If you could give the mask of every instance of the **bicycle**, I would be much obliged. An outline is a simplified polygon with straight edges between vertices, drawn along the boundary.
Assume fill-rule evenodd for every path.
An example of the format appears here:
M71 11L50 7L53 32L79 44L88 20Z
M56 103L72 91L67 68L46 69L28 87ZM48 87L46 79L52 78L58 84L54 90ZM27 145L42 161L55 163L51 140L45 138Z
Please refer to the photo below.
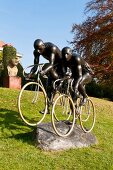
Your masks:
M76 122L78 118L80 122L80 125L83 131L87 133L90 132L93 128L95 124L96 115L95 112L95 108L93 103L91 99L87 96L87 100L85 104L86 105L81 105L82 97L79 93L79 96L76 96L76 101L74 102L71 96L71 92L73 91L73 86L72 88L73 83L73 79L72 78L70 82L67 82L67 88L63 89L63 87L61 88L61 92L62 94L56 100L53 105L52 112L52 121L53 127L56 133L60 136L65 137L69 135L72 131L74 127L75 122ZM70 121L71 125L71 130L69 130L69 132L64 134L61 129L57 125L61 118L62 112L63 114L63 109L66 110L67 117L65 120L65 122L70 119L70 115L71 117L72 113L75 120ZM60 107L57 103L60 103L60 101L63 101L61 106ZM66 103L66 98L70 98L71 99L67 102ZM66 109L66 106L67 108L69 104L70 106L69 108L71 108L69 112L68 108ZM64 82L70 80L68 79L63 79ZM60 113L59 110L62 110ZM74 105L74 109L72 109L73 107ZM57 107L59 106L59 108Z
M52 120L52 124L55 131L57 135L58 135L62 137L66 137L70 135L73 130L75 123L75 108L74 103L70 94L70 84L71 82L69 77L64 77L66 78L56 80L53 85L54 87L56 83L56 82L60 81L63 83L59 83L60 85L59 94L60 92L60 94L55 101L52 108L52 117L51 115ZM62 130L62 123L65 127L65 133L64 130Z
M18 99L18 110L22 119L25 123L26 124L30 126L35 126L41 123L44 119L47 112L47 105L48 101L47 100L47 96L46 91L43 85L40 75L40 73L44 64L38 64L37 73L37 79L28 79L25 72L28 69L34 66L34 65L29 66L24 69L23 72L24 77L31 82L27 82L22 88L19 94ZM41 109L42 110L44 110L44 114L40 114Z

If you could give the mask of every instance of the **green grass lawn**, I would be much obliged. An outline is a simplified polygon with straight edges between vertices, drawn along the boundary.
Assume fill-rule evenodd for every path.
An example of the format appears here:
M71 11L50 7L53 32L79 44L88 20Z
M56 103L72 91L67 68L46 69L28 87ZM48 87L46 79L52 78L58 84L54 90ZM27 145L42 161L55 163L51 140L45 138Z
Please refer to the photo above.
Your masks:
M36 147L34 138L33 133L33 128L26 126L21 119L18 112L17 105L17 98L20 90L13 90L4 88L0 88L0 170L91 170L113 170L113 102L96 98L92 98L96 108L96 123L92 133L94 133L98 140L98 144L87 148L71 149L66 151L48 152L43 151ZM48 121L50 121L50 115L48 115Z

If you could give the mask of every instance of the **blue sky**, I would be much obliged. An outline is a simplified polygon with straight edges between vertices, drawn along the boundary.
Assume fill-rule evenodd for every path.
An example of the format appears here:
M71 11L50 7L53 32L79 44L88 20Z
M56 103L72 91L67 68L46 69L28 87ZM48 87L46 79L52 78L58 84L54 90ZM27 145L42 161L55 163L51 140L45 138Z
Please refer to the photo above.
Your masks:
M6 43L10 43L16 48L18 52L22 53L23 56L21 60L23 67L33 64L34 57L33 54L33 43L35 39L41 39L45 42L51 42L58 46L61 49L66 46L70 46L67 41L72 41L73 35L71 32L72 26L75 23L79 24L80 23L85 19L84 11L86 3L90 1L88 0L17 0L19 1L13 0L0 0L0 40L4 41ZM42 56L40 62L44 62L45 61Z

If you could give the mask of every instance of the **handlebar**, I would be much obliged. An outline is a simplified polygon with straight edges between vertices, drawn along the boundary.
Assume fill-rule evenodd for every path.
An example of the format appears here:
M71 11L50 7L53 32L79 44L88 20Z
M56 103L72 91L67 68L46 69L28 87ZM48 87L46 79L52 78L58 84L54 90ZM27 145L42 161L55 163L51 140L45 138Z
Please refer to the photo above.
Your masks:
M23 69L23 75L26 79L28 74L27 75L26 70L35 66L37 66L37 71L40 72L42 71L42 67L46 64L48 63L39 63L41 64L36 64L28 66Z

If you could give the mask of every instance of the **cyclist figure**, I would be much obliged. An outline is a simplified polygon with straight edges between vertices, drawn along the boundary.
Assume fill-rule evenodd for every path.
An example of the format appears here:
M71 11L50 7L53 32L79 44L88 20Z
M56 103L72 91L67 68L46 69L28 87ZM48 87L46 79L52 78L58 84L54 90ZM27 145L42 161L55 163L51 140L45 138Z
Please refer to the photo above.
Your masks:
M62 50L62 57L64 65L65 71L68 67L71 70L72 74L72 78L74 78L74 96L72 96L73 100L75 99L78 91L80 92L80 93L83 97L82 102L81 100L81 105L84 105L86 102L87 95L86 93L85 86L86 84L91 82L92 80L92 76L94 73L90 66L89 65L83 58L78 55L74 53L70 47L64 47ZM66 75L68 74L67 72Z
M59 78L59 76L63 74L62 69L62 58L60 49L55 45L53 43L49 42L44 42L40 39L36 39L34 42L34 53L33 51L34 57L34 64L39 64L39 58L41 54L45 59L47 59L49 62L46 68L45 68L41 71L41 75L43 76L48 73L49 73L48 76L47 94L49 99L51 99L53 89L52 85L52 81L53 81ZM31 75L35 73L37 70L38 65L35 65L31 70L29 76L30 78L31 76Z

